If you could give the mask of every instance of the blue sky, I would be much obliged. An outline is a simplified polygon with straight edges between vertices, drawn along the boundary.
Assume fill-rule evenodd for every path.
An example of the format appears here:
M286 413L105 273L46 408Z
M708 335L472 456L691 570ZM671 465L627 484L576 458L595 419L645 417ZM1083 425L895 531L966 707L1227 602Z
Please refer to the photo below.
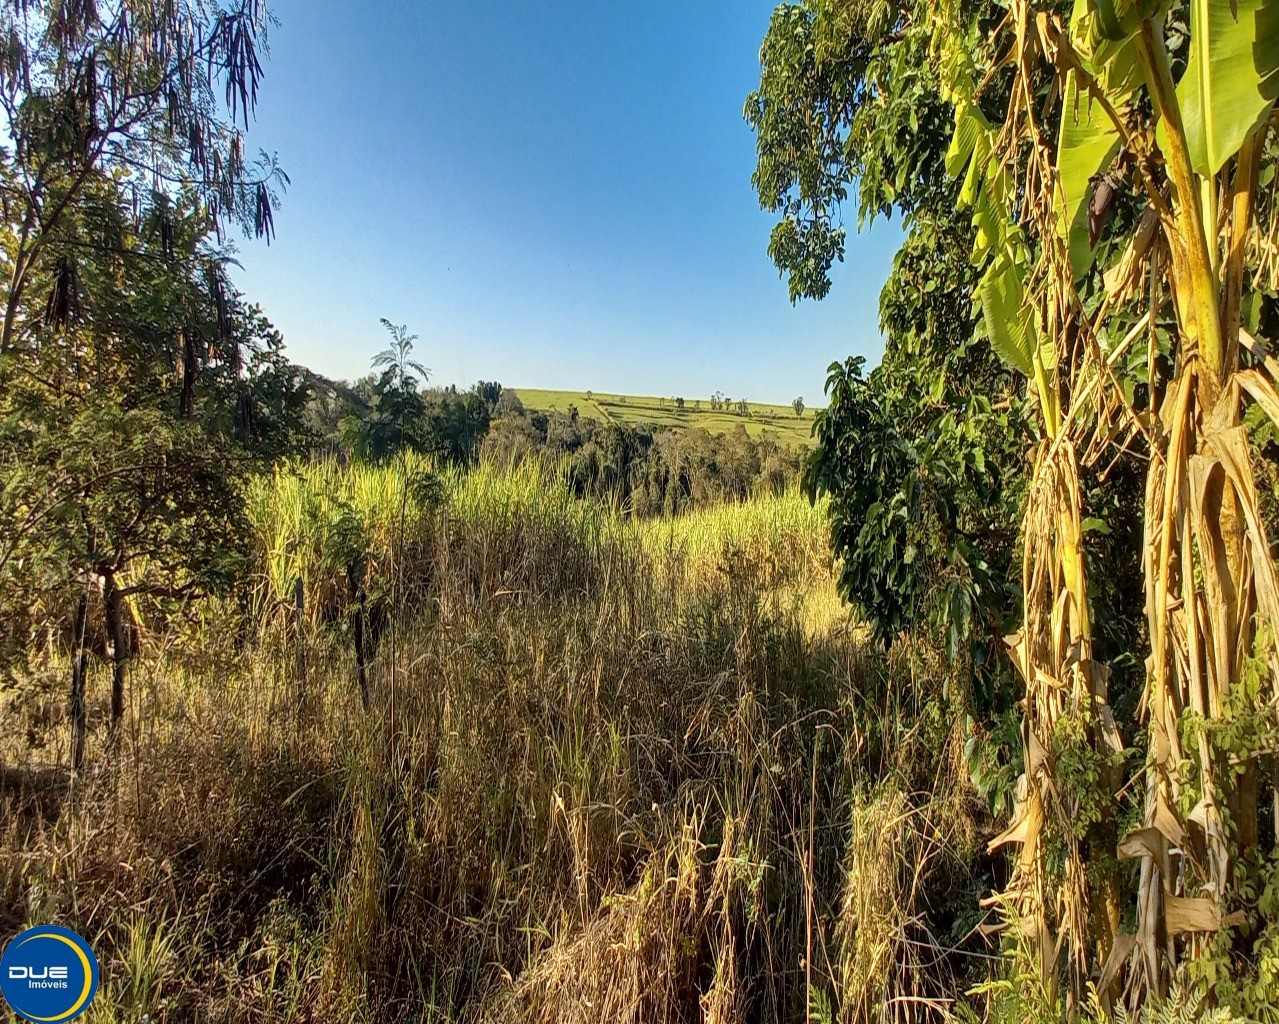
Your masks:
M676 2L474 0L469 3L309 0L275 0L267 75L248 149L275 151L291 178L273 244L242 242L240 285L284 332L291 357L331 376L358 377L385 340L379 317L406 324L421 337L417 351L440 384L495 379L506 385L693 396L719 391L759 401L819 398L827 364L852 353L878 360L877 298L898 240L896 224L853 238L829 299L794 307L765 250L771 224L750 187L755 142L741 115L745 97L758 81L758 51L773 4L751 0Z

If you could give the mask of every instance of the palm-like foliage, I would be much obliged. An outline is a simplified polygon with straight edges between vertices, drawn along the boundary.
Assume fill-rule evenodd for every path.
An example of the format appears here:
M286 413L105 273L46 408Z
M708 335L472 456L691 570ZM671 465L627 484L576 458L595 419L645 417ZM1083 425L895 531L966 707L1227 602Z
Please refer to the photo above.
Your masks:
M429 382L431 371L412 358L413 345L420 339L417 334L409 334L407 325L396 325L386 318L381 318L380 322L390 334L392 339L389 346L375 355L372 361L373 368L384 368L382 383L383 388L404 391L416 390L419 385L418 374L423 384Z

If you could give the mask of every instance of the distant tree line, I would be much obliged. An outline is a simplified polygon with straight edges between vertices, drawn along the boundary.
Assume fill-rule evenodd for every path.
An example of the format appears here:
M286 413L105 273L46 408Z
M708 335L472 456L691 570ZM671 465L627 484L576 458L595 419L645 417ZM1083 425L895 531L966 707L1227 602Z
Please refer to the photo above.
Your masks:
M769 437L751 438L742 425L723 435L713 435L702 428L674 429L600 421L580 415L575 408L566 413L525 411L512 393L504 392L481 450L483 458L509 464L533 456L565 461L570 485L577 495L615 499L637 515L669 514L712 503L741 500L760 491L779 492L800 475L802 456Z
M803 456L768 437L753 439L741 424L725 435L713 435L703 428L679 429L601 421L584 415L571 403L564 412L529 412L515 394L496 382L481 381L469 389L424 387L430 372L411 357L415 337L404 327L382 320L391 335L391 345L374 358L375 372L349 385L311 374L311 396L305 415L315 454L375 462L389 461L403 451L432 455L460 468L484 459L508 465L531 457L566 465L568 484L577 496L617 500L636 515L669 514L709 504L742 500L761 491L778 493L801 476Z

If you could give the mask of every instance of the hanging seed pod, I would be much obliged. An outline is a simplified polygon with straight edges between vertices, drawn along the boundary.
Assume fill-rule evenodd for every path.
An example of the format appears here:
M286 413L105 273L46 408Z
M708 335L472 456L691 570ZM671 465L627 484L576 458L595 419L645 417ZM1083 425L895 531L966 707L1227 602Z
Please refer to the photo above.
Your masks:
M235 336L234 326L227 294L226 286L221 270L216 264L212 264L208 271L208 277L210 293L214 306L220 347L224 358L237 378L240 373L242 364L239 344Z
M253 402L247 389L242 389L237 396L236 409L236 428L241 440L251 437L255 430L255 422Z
M46 326L66 328L79 320L81 312L77 268L68 256L59 257L55 273L53 286L46 304L44 320Z
M198 343L198 333L193 329L185 327L181 329L182 361L182 379L179 408L181 418L190 418L194 410L195 390L198 371L199 354L197 349Z
M0 58L0 88L7 88L23 79L26 62L26 52L15 28L10 28L8 36L4 41L2 58Z
M1117 195L1120 183L1117 177L1112 172L1097 178L1088 207L1088 220L1090 244L1094 249L1115 215Z
M162 252L166 260L172 260L174 256L175 244L175 228L167 201L159 204L158 213L158 227Z
M265 183L258 183L256 190L255 231L258 237L265 238L269 246L274 234L273 212L270 194Z
M189 125L188 140L190 166L204 178L209 178L209 161L203 128L198 120L192 119Z
M167 95L166 125L169 136L173 137L178 134L182 121L182 110L180 97L176 88L170 88Z

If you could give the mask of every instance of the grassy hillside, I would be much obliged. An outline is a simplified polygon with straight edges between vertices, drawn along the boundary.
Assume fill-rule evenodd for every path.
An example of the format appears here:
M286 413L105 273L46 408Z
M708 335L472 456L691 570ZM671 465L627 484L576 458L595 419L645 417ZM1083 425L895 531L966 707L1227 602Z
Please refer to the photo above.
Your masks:
M648 396L632 396L594 392L582 392L516 388L515 392L527 410L566 412L570 405L577 407L581 415L630 424L653 424L672 427L701 427L712 433L726 433L741 425L753 438L769 433L788 446L810 445L814 410L806 409L801 417L796 417L791 406L748 402L750 416L744 416L732 411L712 410L709 399L686 398L684 411L677 410L674 400Z

